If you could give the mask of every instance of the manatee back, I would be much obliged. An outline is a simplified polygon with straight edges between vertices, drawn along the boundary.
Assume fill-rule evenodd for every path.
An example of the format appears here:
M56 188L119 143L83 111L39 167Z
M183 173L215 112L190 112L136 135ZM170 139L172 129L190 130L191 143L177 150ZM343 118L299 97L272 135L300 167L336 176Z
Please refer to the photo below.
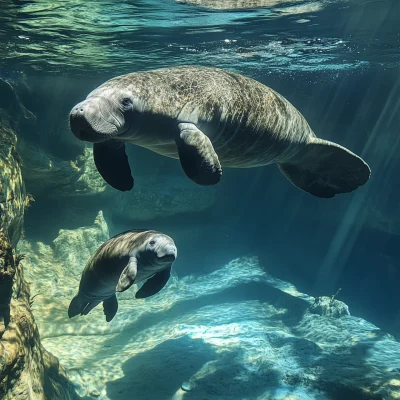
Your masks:
M127 265L129 260L129 255L135 247L139 246L145 239L149 231L143 230L130 230L116 235L105 242L99 247L89 260L83 271L79 289L80 293L89 296L97 296L101 297L108 294L113 293L123 270Z
M184 66L133 73L114 78L100 86L98 90L106 90L111 87L117 87L130 92L142 105L146 120L141 126L150 126L155 115L176 121L194 123L210 138L219 157L229 166L230 159L234 167L238 155L250 150L249 159L244 160L244 167L253 160L255 165L264 165L267 158L275 162L286 158L297 145L307 142L309 138L315 136L301 113L285 98L270 88L257 81L233 72L216 68L196 66ZM261 160L254 160L259 155Z

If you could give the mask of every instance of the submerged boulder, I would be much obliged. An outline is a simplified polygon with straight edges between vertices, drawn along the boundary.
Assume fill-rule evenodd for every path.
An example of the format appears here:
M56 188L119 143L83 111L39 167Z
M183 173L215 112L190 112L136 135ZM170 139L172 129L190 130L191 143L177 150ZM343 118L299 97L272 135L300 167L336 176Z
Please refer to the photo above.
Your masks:
M0 78L0 107L10 118L9 123L13 130L19 131L26 126L32 126L36 121L36 116L24 106L23 102L20 99L17 91L10 82Z
M27 276L31 284L32 291L35 295L35 308L40 311L35 315L42 338L59 334L65 331L65 323L69 323L67 312L69 303L78 290L81 274L88 260L101 244L109 238L108 226L100 210L93 225L72 230L61 229L58 236L51 245L40 242L33 242L25 240L21 240L18 245L18 252L26 254ZM83 319L76 319L72 322L83 323Z
M33 195L39 199L43 197L54 199L101 195L106 193L107 185L98 173L92 159L92 151L85 147L83 152L77 159L68 161L62 160L49 154L39 146L25 140L21 140L18 148L23 158L23 175L28 189Z
M347 305L341 301L335 300L335 296L328 297L326 296L322 296L320 297L316 297L314 303L309 307L308 312L312 314L315 314L323 316L330 316L334 318L339 318L345 316L349 316L350 314L349 309Z
M136 176L137 184L131 192L119 192L108 185L98 173L93 160L92 149L85 148L82 154L74 161L61 160L48 154L41 148L25 141L21 141L19 148L24 161L23 174L29 193L33 194L39 205L57 201L59 214L68 213L68 219L75 218L79 220L86 212L94 207L101 208L114 219L122 219L126 224L142 221L204 211L212 206L215 200L216 192L215 188L205 188L194 184L183 175L179 177Z
M30 295L29 287L23 273L23 267L20 262L21 258L13 256L13 251L4 235L0 233L0 398L6 400L39 400L52 399L69 400L78 399L72 385L57 358L43 348L32 312L33 299Z
M7 82L0 78L0 398L4 400L42 400L49 399L72 400L78 398L66 374L65 370L61 367L57 358L43 348L32 312L33 297L31 297L28 283L24 278L24 270L21 262L22 256L16 256L14 249L22 234L24 213L25 208L31 199L26 193L21 171L21 160L17 150L17 132L24 123L33 123L35 118L21 103L13 87Z
M58 261L70 266L70 271L75 275L80 274L87 261L100 245L109 238L109 231L108 226L103 216L102 210L100 211L97 216L92 226L79 228L75 230L60 230L59 235L53 242L53 252L54 256Z
M12 246L15 246L22 232L23 226L24 209L27 202L27 198L24 183L22 179L21 169L20 165L21 161L16 149L17 141L17 137L14 131L11 127L10 121L11 117L0 107L0 226L9 236Z
M49 245L42 242L35 242L24 239L18 243L18 252L26 254L25 263L28 267L26 272L32 291L35 296L35 309L40 310L35 316L42 338L60 336L68 332L92 334L102 334L108 331L109 325L105 323L93 323L84 318L69 319L67 312L70 301L76 294L78 290L82 272L87 262L100 245L109 239L109 228L102 211L99 211L93 225L72 229L61 229L56 239ZM127 300L134 300L136 284L130 290L120 294L120 298ZM104 316L100 305L96 311L101 311L101 320Z

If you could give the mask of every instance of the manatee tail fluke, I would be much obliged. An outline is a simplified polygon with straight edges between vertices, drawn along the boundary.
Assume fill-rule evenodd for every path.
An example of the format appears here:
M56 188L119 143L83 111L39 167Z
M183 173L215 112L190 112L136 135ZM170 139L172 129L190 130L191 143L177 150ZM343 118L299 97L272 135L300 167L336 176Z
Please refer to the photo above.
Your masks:
M337 194L350 192L365 184L368 180L371 172L367 163L361 158L347 149L335 143L316 138L312 142L307 145L292 161L284 163L278 165L282 173L296 186L304 191L321 198L329 198L333 197Z
M77 315L81 314L88 305L89 303L87 299L82 296L78 293L72 300L69 306L68 310L68 314L69 318L75 317Z

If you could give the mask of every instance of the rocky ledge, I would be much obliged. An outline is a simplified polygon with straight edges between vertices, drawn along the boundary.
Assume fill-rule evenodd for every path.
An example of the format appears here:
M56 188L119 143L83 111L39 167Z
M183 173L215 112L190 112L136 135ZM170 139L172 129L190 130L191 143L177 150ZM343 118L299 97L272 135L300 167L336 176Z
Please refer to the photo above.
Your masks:
M28 284L23 275L23 268L20 257L15 257L12 249L2 232L0 238L0 398L6 400L38 400L53 399L72 400L77 398L76 394L57 358L43 348L40 339L38 330L31 309L33 303Z
M4 104L0 101L0 226L7 234L11 242L12 247L16 245L23 229L23 219L25 206L28 201L25 190L25 186L22 179L21 166L21 159L16 149L17 145L17 136L14 130L18 129L18 121L28 119L31 114L19 103L15 93L10 85L6 82L0 79L0 98L8 98L8 102ZM18 117L11 117L11 112L18 112Z
M23 231L24 210L30 199L26 194L21 172L21 160L17 151L17 133L24 124L34 123L35 118L22 104L12 86L0 78L0 400L41 400L50 399L71 400L77 397L68 379L64 370L60 365L57 358L43 348L41 343L37 326L32 313L33 298L31 298L29 286L23 275L22 257L15 256L14 249Z
M348 306L336 298L341 294L315 298L299 292L294 286L270 275L261 267L256 256L237 258L226 265L216 266L214 272L185 276L179 279L176 274L160 293L148 299L134 300L136 285L119 296L119 311L111 323L106 323L101 306L97 307L87 316L68 319L67 307L79 284L80 274L89 256L99 244L108 237L107 223L100 212L93 226L76 230L62 230L52 245L22 241L19 248L27 254L25 261L29 273L36 277L31 286L38 295L35 299L35 314L45 347L57 356L68 371L79 395L90 398L122 400L134 394L136 400L182 399L237 400L242 399L261 400L270 399L323 400L400 399L400 344L391 336L365 320L351 315ZM174 263L174 270L184 273L187 260L180 258Z

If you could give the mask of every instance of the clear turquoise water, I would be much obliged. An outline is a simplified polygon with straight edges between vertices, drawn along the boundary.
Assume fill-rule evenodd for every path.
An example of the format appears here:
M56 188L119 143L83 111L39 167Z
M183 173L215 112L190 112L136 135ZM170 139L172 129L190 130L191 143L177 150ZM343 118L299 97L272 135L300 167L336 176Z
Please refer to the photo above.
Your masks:
M179 258L174 266L180 280L196 288L196 277L200 277L198 292L193 291L187 298L177 282L167 291L171 304L161 296L154 304L152 315L142 303L139 315L131 316L129 308L112 329L131 327L118 339L108 338L109 346L82 358L82 364L95 375L95 363L101 358L117 359L115 348L126 348L124 378L119 366L107 372L108 396L112 399L131 398L118 386L120 378L128 394L132 387L145 391L152 387L151 374L160 354L176 355L176 346L200 359L189 367L183 362L180 367L189 377L214 357L214 350L226 339L224 331L212 322L217 309L225 310L221 315L221 325L243 324L242 338L249 339L254 326L259 330L253 339L266 346L273 342L264 335L263 326L274 331L275 314L265 316L258 321L245 318L273 300L275 292L267 292L257 280L265 271L280 279L293 283L299 290L312 296L331 295L341 288L339 299L348 305L352 314L364 318L399 338L400 218L398 179L400 173L399 144L400 108L400 4L398 0L364 1L333 0L277 2L274 6L217 10L168 0L108 1L0 1L0 76L18 85L23 102L37 117L36 125L20 130L21 141L38 145L54 160L69 163L82 153L83 146L71 134L68 124L68 114L72 106L105 80L120 74L182 64L210 65L233 70L260 81L281 93L302 113L318 136L342 144L363 157L373 169L370 181L357 191L327 201L311 197L291 185L275 167L225 171L212 206L204 211L155 218L126 223L122 209L112 215L114 205L136 206L113 195L108 201L96 197L56 198L37 190L31 177L27 180L27 190L37 198L25 214L25 237L32 242L40 241L51 248L60 230L91 225L100 209L105 212L111 235L130 228L150 228L168 232L178 245ZM180 190L186 184L179 163L130 145L128 152L140 187L154 194L155 200L167 199L166 209L170 210L175 199L168 189L173 186ZM237 399L262 399L262 393L268 393L255 372L248 386L237 383ZM46 338L51 349L63 344L63 356L70 365L77 361L69 353L70 343L84 340L72 333L59 342ZM160 332L175 333L172 323L189 332L190 339L170 345L167 337L160 339ZM148 350L156 340L162 348L129 358L129 349L136 349L142 337L147 336ZM240 277L240 267L234 260L248 255L257 257L258 262L246 264L246 276ZM198 337L213 345L213 356L192 344ZM148 368L144 381L131 382L140 372L140 361ZM174 375L166 392L173 394L182 382ZM299 352L294 347L288 367L289 372L297 362ZM246 397L248 387L255 387L258 397ZM50 332L67 329L61 324L45 328ZM221 291L209 280L209 276L218 276ZM320 352L313 347L310 358L320 359ZM101 331L105 327L99 323L87 328ZM336 371L324 369L324 380ZM378 350L370 359L382 361ZM270 390L288 392L278 385ZM309 337L305 327L299 337ZM137 400L154 399L139 394ZM183 397L197 399L196 392ZM166 377L161 367L156 376ZM314 343L319 343L319 332L315 333ZM340 351L334 358L341 365ZM212 398L220 400L218 389ZM305 400L313 394L302 392ZM236 366L228 355L226 362ZM19 82L26 81L29 91ZM147 204L144 213L152 213ZM221 271L231 268L231 275ZM353 319L349 326L358 325ZM190 330L185 324L191 320Z
M398 5L395 1L347 1L343 0L317 1L277 2L274 7L226 10L217 10L177 3L173 0L147 1L76 1L68 0L63 2L43 1L25 1L3 2L0 20L1 30L0 65L3 70L35 71L66 74L94 74L111 71L117 73L181 63L218 65L265 74L272 70L278 70L282 73L293 73L297 71L337 71L378 66L384 68L395 68L399 66L398 33L395 28Z

